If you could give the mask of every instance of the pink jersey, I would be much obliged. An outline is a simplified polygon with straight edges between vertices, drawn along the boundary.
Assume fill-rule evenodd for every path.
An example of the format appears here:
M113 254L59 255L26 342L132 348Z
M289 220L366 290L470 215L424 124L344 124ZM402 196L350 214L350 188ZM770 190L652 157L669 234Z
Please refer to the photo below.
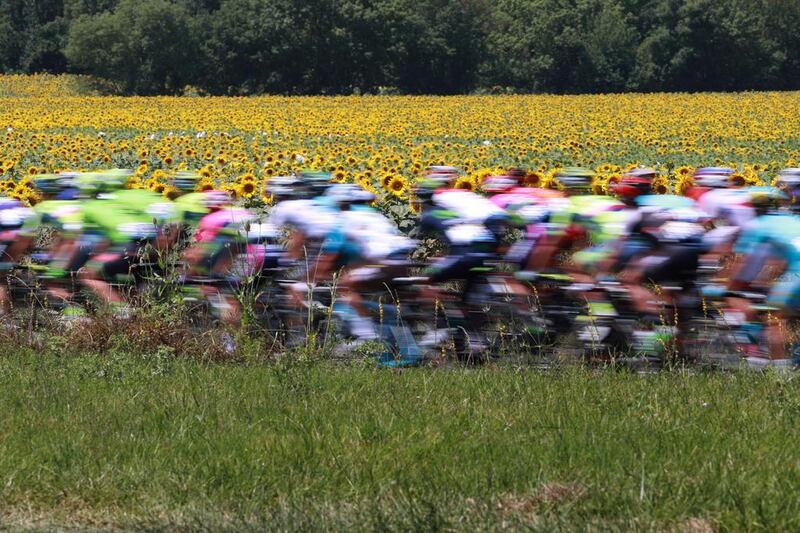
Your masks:
M229 208L223 209L207 215L200 220L194 239L198 242L204 243L213 241L223 229L232 226L243 226L246 222L255 218L255 215L246 209Z
M527 205L533 203L548 202L556 198L564 198L560 192L549 189L520 187L517 187L506 193L500 194L490 197L491 201L503 209L513 208L514 205Z

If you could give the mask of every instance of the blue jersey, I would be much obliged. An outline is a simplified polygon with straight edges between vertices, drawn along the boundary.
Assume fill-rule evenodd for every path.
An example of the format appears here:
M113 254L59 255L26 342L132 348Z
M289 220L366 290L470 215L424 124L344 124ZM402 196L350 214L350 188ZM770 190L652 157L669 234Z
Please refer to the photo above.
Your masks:
M751 254L764 245L770 246L771 253L777 258L787 261L787 270L800 273L800 217L783 213L763 215L755 219L744 228L734 248L735 253Z

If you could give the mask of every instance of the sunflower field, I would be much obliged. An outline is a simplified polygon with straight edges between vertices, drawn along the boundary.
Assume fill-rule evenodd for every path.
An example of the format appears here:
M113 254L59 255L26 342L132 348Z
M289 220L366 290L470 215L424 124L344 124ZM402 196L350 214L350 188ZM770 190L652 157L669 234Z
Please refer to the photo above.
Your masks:
M455 186L475 189L483 177L512 166L527 168L529 185L558 187L552 175L562 166L580 165L597 170L594 188L600 194L629 166L647 165L659 169L658 191L681 193L691 182L693 167L704 165L732 166L746 183L768 184L778 169L799 164L800 156L800 93L668 94L414 97L406 96L318 97L107 97L75 96L75 84L50 76L0 76L0 187L8 195L34 203L39 200L29 178L34 174L116 167L136 169L128 187L145 187L170 195L169 177L179 170L195 169L204 176L198 187L230 190L250 206L270 202L264 186L272 177L305 168L329 170L337 182L356 182L376 193L380 205L399 211L408 206L410 188L428 165L458 165L465 172Z

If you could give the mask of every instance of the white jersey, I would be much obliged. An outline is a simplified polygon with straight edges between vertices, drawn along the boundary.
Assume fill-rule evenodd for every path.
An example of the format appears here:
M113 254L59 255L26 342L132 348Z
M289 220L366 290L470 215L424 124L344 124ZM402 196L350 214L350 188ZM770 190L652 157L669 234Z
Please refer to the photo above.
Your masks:
M750 220L754 219L756 215L753 207L749 205L750 197L747 191L742 189L714 189L707 192L700 197L697 202L699 207L722 225L733 226L740 228L747 224Z
M453 245L467 245L484 242L489 243L493 242L494 238L487 228L480 224L470 224L457 224L447 229L445 233L449 242Z
M364 256L372 260L381 260L393 255L406 254L414 250L415 242L401 234L394 224L386 217L375 210L366 208L359 208L342 212L339 218L344 232L348 239L358 244Z
M459 218L462 223L469 224L480 224L486 221L490 217L494 215L504 215L505 211L486 198L470 191L457 189L453 189L444 191L434 194L432 200L435 205L453 212Z
M327 235L336 227L337 221L335 212L310 199L282 201L272 208L269 214L269 222L277 227L290 226L297 227L306 237L321 239Z

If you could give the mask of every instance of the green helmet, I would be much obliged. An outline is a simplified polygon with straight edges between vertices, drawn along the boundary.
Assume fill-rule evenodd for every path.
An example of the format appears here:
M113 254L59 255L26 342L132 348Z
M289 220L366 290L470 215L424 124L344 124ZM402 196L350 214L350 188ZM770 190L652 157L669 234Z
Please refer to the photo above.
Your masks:
M179 171L172 179L172 183L175 188L181 191L186 192L193 191L196 187L196 185L200 178L200 174L195 171Z
M134 173L126 169L110 169L81 174L76 180L76 185L84 191L92 193L102 193L115 191L123 188L128 179Z
M312 195L320 195L324 193L331 184L331 175L329 172L314 170L303 170L296 173L297 178L305 184Z
M591 188L594 172L588 169L580 167L568 167L558 172L555 176L566 190L576 192L583 192L587 191Z

